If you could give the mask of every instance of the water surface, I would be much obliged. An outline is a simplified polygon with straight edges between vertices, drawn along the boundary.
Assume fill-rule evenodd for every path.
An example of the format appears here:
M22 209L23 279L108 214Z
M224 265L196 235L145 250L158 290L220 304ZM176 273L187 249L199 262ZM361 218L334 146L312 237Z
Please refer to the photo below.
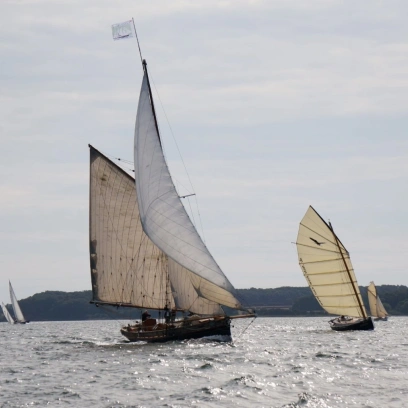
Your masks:
M0 407L51 406L94 407L298 407L408 407L408 318L394 316L387 322L376 322L376 330L371 332L335 332L330 329L326 318L259 318L244 332L250 320L234 321L233 343L221 343L202 339L160 344L129 343L118 333L121 323L117 321L35 322L25 325L0 324Z

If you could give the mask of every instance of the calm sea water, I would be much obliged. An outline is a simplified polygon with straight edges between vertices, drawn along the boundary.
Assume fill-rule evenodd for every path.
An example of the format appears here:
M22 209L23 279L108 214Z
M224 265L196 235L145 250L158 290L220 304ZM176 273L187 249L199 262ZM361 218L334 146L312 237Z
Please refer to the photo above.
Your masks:
M408 407L408 318L393 317L387 322L378 322L374 332L358 332L338 333L330 330L326 318L259 318L242 334L249 321L234 321L233 343L221 343L202 339L161 344L144 344L128 343L119 335L120 321L36 322L26 325L0 324L0 407L50 406L93 407L345 407Z

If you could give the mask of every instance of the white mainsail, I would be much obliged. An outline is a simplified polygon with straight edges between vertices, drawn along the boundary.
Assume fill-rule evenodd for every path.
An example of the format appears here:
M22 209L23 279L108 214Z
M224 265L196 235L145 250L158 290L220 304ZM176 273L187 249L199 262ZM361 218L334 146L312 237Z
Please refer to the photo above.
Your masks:
M16 296L12 287L11 282L9 282L9 287L11 302L15 317L17 322L21 323L25 323L26 321L20 307Z
M235 307L239 303L231 293L221 288L211 289L215 285L196 275L167 256L145 233L141 222L134 179L123 170L90 145L90 256L93 299L94 303L104 303L116 305L164 310L166 306L203 315L225 314L220 305ZM209 298L214 296L214 292L221 294L216 301Z
M360 293L349 254L332 229L310 205L301 222L296 242L300 267L311 289L321 306L330 314L345 315L366 318L367 314Z
M371 315L375 317L382 318L384 318L388 316L388 314L385 309L377 293L376 288L374 282L371 282L368 288L368 297Z
M15 322L13 318L8 311L3 302L1 305L1 306L3 313L6 319L10 324L14 324Z

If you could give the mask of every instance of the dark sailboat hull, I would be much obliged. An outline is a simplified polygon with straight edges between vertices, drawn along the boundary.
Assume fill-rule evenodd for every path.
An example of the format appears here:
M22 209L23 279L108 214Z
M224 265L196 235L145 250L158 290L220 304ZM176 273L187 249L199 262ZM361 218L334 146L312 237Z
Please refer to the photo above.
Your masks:
M388 320L388 316L383 317L382 318L380 317L374 318L374 321L386 321Z
M176 322L168 325L162 324L158 324L150 328L139 325L131 326L129 325L121 328L121 334L127 338L131 342L137 342L139 341L152 343L179 340L195 339L212 336L226 336L231 338L230 322L229 318L211 319L201 319L189 321L190 320Z
M371 317L363 319L354 319L342 321L338 318L331 320L330 323L331 329L337 331L349 331L362 330L366 331L370 330L374 330L374 325Z

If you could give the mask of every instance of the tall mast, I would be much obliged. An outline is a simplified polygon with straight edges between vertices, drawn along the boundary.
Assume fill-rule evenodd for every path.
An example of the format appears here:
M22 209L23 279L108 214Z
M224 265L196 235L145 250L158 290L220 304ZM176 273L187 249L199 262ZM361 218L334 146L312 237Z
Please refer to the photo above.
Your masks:
M133 17L132 19L133 25L137 42L139 51L140 58L142 63L143 69L146 76L148 87L151 105L155 123L155 125L159 139L160 145L162 145L158 125L155 108L154 105L153 97L151 89L150 82L147 69L147 64L145 59L143 59L140 45L136 29L135 23Z
M354 293L356 297L361 311L364 318L368 317L367 316L364 309L357 291L354 280L352 279L351 274L346 262L343 254L336 234L335 233L333 228L331 222L329 222L329 226L332 233L334 237L340 253L345 267L347 272L354 291Z
M157 119L156 114L153 98L151 89L149 77L147 69L147 64L145 59L143 59L142 63L144 71L146 76L148 87L150 99L152 110L153 115L155 123L156 130L159 138L160 145L162 145L160 135Z

